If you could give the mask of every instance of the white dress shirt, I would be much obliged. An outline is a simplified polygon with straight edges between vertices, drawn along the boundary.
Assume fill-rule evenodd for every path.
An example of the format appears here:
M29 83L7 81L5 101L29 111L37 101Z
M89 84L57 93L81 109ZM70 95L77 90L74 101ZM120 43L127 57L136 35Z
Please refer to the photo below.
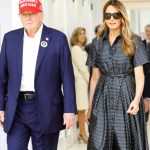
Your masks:
M20 91L35 91L34 85L35 71L37 57L39 48L40 42L43 26L42 24L40 28L38 31L35 35L35 36L31 38L30 36L29 38L25 30L24 33L24 37L23 42L24 40L23 47L23 52L22 69L22 77Z

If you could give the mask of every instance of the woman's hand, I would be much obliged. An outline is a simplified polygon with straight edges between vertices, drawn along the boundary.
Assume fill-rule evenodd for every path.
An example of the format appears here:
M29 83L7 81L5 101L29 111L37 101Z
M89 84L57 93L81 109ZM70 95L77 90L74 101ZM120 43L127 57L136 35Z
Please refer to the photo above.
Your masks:
M130 104L128 109L127 112L128 113L132 115L136 115L138 113L139 109L139 101L137 100L133 100Z
M86 114L85 119L86 123L89 125L91 113L91 108L88 108L88 110Z

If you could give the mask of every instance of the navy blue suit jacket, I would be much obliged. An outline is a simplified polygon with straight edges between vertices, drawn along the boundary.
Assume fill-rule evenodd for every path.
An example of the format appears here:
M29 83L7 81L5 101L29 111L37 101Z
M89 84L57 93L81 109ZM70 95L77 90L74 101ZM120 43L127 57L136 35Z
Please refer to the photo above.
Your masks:
M41 128L43 133L49 133L56 132L64 128L63 123L63 113L76 113L75 88L74 84L74 80L73 69L71 61L71 57L66 36L61 32L51 28L49 28L44 25L41 37L41 40L39 44L39 48L35 71L35 79L34 83L38 110L38 115L40 123ZM6 33L3 40L0 57L0 110L4 110L5 114L4 131L8 133L10 131L17 105L18 100L18 96L20 89L22 72L23 44L24 28L22 28ZM47 47L42 46L40 43L44 41L48 43ZM63 86L63 92L61 91Z

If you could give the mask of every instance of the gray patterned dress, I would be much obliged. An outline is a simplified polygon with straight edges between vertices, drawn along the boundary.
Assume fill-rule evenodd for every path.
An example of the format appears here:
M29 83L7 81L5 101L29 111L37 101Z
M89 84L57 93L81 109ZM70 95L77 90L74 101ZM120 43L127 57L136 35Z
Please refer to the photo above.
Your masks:
M129 57L125 55L122 51L121 46L121 41L122 37L120 36L117 37L113 45L111 47L108 38L108 32L105 32L102 38L93 43L93 48L88 56L87 65L91 67L96 67L100 69L101 75L96 87L94 96L93 100L91 117L90 119L89 134L88 150L148 150L147 135L145 126L145 122L143 106L143 101L141 100L140 106L140 110L136 116L130 115L127 112L129 105L134 98L135 92L135 85L134 68L143 65L149 61L143 44L139 36L135 36L136 49L136 53L134 57Z

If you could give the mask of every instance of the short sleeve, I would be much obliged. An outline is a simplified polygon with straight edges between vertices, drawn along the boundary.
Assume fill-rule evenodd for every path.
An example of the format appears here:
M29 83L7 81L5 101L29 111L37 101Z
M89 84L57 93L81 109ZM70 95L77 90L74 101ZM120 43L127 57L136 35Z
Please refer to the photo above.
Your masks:
M92 67L98 68L97 60L97 56L96 47L95 45L97 40L93 40L92 43L92 47L88 55L87 61L86 64L87 66Z
M134 67L140 66L145 64L149 62L149 59L148 54L145 48L144 44L139 36L136 36L135 39L135 45L136 49L134 59L133 58Z

